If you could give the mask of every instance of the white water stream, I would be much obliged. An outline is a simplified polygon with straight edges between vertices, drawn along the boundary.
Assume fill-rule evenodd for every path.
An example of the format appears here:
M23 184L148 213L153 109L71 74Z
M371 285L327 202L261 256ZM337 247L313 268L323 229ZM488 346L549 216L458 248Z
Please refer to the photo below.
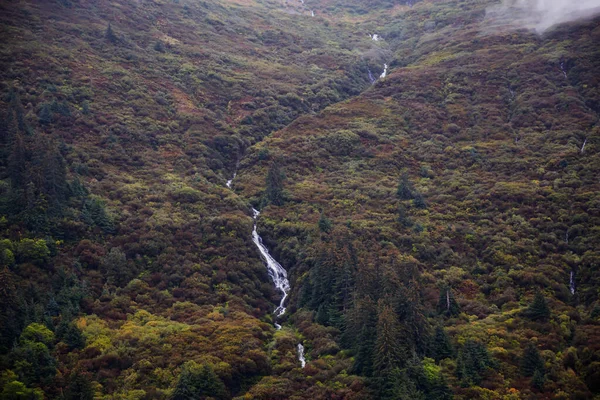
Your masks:
M290 290L290 284L287 276L287 272L270 254L263 242L257 231L257 220L260 213L257 209L252 208L254 223L252 235L253 241L257 247L268 269L268 273L274 284L277 290L281 292L282 296L279 304L274 311L276 318L278 318L284 315L286 311L285 302ZM300 342L297 346L298 355L298 359L300 362L303 369L306 364L304 353L304 347ZM281 325L276 322L274 324L277 330L281 330Z
M304 347L300 342L297 346L298 358L301 364L302 368L304 368L306 364L305 356L304 355L304 351L305 351Z
M576 290L575 285L574 276L574 272L575 271L571 270L570 275L570 285L569 283L570 292L573 296L574 295Z
M290 290L290 284L288 279L286 270L270 255L268 250L262 242L262 238L257 234L257 219L260 214L258 210L252 208L254 221L254 226L252 234L253 240L267 266L269 275L278 291L282 292L282 297L277 307L274 311L276 317L280 317L285 314L286 310L284 304Z
M388 66L387 64L384 64L384 69L381 75L380 74L380 78L385 78L387 74Z
M237 173L237 170L233 175L231 179L226 182L226 184L227 188L231 189L231 186L233 181L236 177Z

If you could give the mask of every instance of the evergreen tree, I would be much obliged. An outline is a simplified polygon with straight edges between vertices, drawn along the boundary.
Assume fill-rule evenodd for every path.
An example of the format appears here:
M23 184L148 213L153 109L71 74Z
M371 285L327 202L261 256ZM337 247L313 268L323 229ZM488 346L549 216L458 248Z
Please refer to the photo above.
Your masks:
M544 370L544 363L539 352L537 348L534 344L530 342L525 349L521 361L521 371L523 375L529 377L534 375L536 371L541 371L543 376Z
M77 371L70 375L69 383L65 391L64 396L65 400L94 400L94 392L90 377L86 374Z
M467 340L458 355L456 374L461 381L461 384L466 387L480 384L487 370L494 367L495 363L491 358L485 346L479 342L471 340Z
M351 315L346 341L355 343L355 359L352 369L352 373L365 376L371 376L373 373L373 358L375 347L375 341L377 333L376 327L377 323L377 313L376 308L371 299L364 298L357 301Z
M67 316L63 316L63 319L57 328L56 331L57 338L61 340L68 345L71 350L76 349L83 348L85 345L85 340L80 330L73 322L69 322Z
M277 162L273 162L270 167L267 174L266 183L266 198L268 202L274 205L279 206L283 205L284 201L283 190L283 176L281 171Z
M547 321L550 316L550 310L548 306L545 298L541 292L536 292L533 301L526 311L526 315L532 320Z
M446 286L441 289L437 309L439 313L448 317L460 315L460 308L454 297L453 293L450 287Z
M319 305L315 318L316 322L322 325L329 325L329 317L328 308L329 308L327 303L322 303L324 304Z
M216 374L211 366L205 364L200 366L192 360L184 365L183 369L170 400L198 400L210 398L219 399L225 399L229 397L225 386Z
M404 227L408 228L412 226L413 225L413 221L411 220L409 216L408 211L402 202L398 207L398 223L399 223Z
M534 372L531 382L531 385L535 388L539 390L543 390L543 389L546 379L544 372L539 369Z
M112 25L109 23L107 27L104 35L106 39L112 43L116 43L118 40L118 39L112 28Z
M384 371L390 371L395 368L401 366L402 360L403 349L401 345L399 336L400 328L397 320L396 315L391 307L385 304L380 300L378 315L377 332L374 359L374 369L376 374L380 374Z
M40 124L45 125L52 123L53 119L53 113L50 104L46 103L44 103L41 107L39 112L38 113L38 119Z
M412 202L414 207L418 209L426 209L427 207L427 205L423 197L420 193L416 193Z
M449 338L444 328L440 326L436 327L432 345L431 346L433 358L437 361L447 358L452 358L454 354L454 350Z
M408 176L405 172L401 177L398 185L397 192L397 196L398 196L400 200L409 200L413 199L413 191L412 186L408 179Z
M328 219L323 212L321 212L319 221L318 222L318 226L321 232L329 233L332 229L332 225L331 220Z

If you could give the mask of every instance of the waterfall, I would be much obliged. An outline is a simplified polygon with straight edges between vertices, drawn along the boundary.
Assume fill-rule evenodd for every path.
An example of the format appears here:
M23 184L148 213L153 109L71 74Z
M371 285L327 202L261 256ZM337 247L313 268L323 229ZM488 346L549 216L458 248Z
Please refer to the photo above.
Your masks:
M284 304L290 290L290 284L288 279L286 270L270 255L268 250L264 245L261 238L257 232L257 219L260 214L258 210L252 208L254 222L254 226L252 234L253 242L257 247L268 269L268 273L274 284L277 290L281 292L282 296L278 306L274 311L276 317L280 317L285 314L286 310ZM276 327L281 328L276 323Z
M387 74L388 66L387 64L384 64L384 69L381 75L380 74L380 78L385 78Z
M297 345L298 359L300 361L302 368L304 368L306 364L306 362L304 352L305 351L304 346L300 343Z
M570 272L570 282L569 284L570 292L573 296L575 293L575 289L574 272L572 269Z
M372 70L368 69L368 76L371 83L372 84L374 84L376 80L373 76L371 71Z
M237 170L233 175L231 179L226 182L226 186L231 189L231 186L233 181L236 177L237 173Z
M315 17L315 14L313 10L311 10L311 16L314 17Z

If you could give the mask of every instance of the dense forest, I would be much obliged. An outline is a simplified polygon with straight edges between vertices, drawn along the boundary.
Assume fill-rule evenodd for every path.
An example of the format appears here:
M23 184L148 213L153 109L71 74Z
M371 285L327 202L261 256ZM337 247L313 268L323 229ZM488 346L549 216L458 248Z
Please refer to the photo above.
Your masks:
M0 2L0 400L147 399L599 399L600 390L600 16L574 20L551 26L527 25L518 18L518 2L487 0L9 0Z

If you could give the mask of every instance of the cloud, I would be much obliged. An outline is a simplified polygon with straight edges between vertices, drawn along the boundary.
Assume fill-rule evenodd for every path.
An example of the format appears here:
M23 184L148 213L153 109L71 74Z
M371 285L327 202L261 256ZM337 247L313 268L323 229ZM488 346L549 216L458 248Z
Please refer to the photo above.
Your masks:
M515 29L520 28L532 29L540 33L557 24L593 17L600 14L600 0L503 0L501 5L488 8L486 14L486 22L492 30L511 28Z

